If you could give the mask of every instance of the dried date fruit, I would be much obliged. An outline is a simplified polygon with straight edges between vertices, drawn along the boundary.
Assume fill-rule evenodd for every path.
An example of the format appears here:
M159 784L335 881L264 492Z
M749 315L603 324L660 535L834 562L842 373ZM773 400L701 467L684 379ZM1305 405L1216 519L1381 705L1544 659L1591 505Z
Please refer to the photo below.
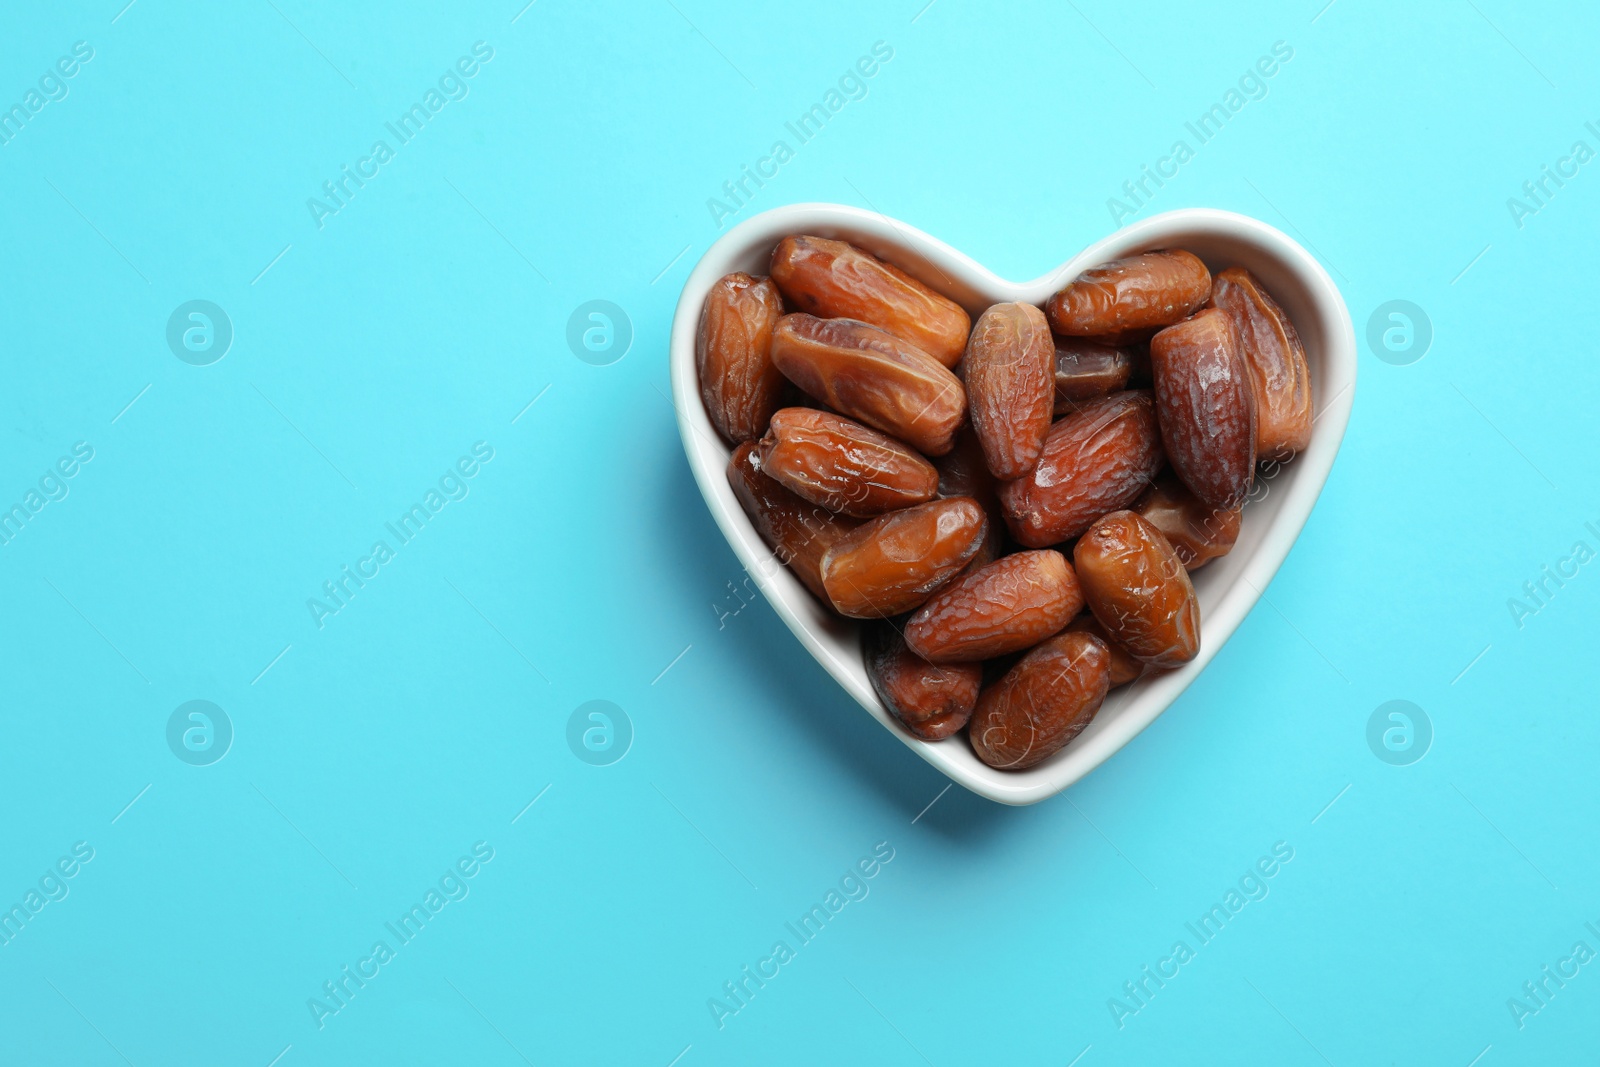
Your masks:
M1125 332L1178 323L1206 301L1212 281L1203 261L1183 250L1165 250L1130 256L1086 271L1049 299L1047 309L1054 332L1070 336L1121 335L1133 339Z
M1148 391L1126 391L1090 401L1052 425L1037 467L1022 478L1003 484L999 494L1008 527L1016 541L1027 547L1042 547L1066 541L1082 533L1094 520L1135 500L1161 467L1163 456L1154 403Z
M823 319L802 313L786 315L774 329L771 350L773 362L796 385L831 408L908 443L926 456L937 456L949 451L966 414L966 395L961 383L950 370L910 343L866 323L842 319Z
M1022 476L1036 464L1051 422L1054 378L1054 349L1046 317L1037 307L1019 302L993 305L981 315L967 343L960 370L967 393L971 423L979 439L989 469L998 479L1007 480Z
M962 573L961 577L994 562L1004 556L1006 547L1003 522L995 513L986 510L987 528L979 549L970 560Z
M812 593L826 604L829 600L821 575L821 561L826 551L840 538L858 525L856 520L840 517L801 498L759 470L754 463L755 442L746 441L737 446L730 458L727 474L732 490L758 533L782 563L786 564Z
M1256 452L1259 459L1285 460L1309 446L1314 418L1312 388L1306 352L1292 321L1254 276L1242 267L1232 267L1216 275L1211 303L1228 314L1234 325L1249 370L1256 408Z
M1192 572L1208 562L1229 552L1237 540L1242 518L1242 506L1229 509L1211 508L1199 500L1171 472L1163 472L1132 508L1164 534L1186 569Z
M1164 326L1152 326L1140 328L1115 331L1101 335L1085 335L1083 339L1109 346L1131 348L1144 345Z
M757 461L760 470L802 497L836 512L859 517L872 516L932 499L937 494L939 477L932 464L900 442L854 421L822 411L799 407L781 409L772 416L767 432L758 444Z
M1068 632L1084 632L1101 639L1107 646L1110 656L1110 687L1114 688L1134 681L1144 672L1145 664L1131 655L1109 637L1092 612L1084 612L1072 620L1066 628Z
M986 463L976 435L969 423L958 432L952 450L933 460L939 475L939 495L943 497L972 496L987 508L996 503L996 482Z
M953 450L933 461L940 479L939 496L945 498L964 496L973 498L984 508L989 524L982 544L963 572L963 576L991 563L1006 553L1005 526L997 495L998 484L988 469L976 435L969 424L958 431Z
M933 663L975 662L1026 649L1060 631L1085 604L1071 565L1061 553L1048 549L1015 553L964 575L940 590L910 617L905 628L905 642L915 654Z
M851 319L869 323L914 344L947 368L961 359L971 322L965 309L895 267L845 242L810 236L790 236L778 242L771 259L771 274L779 289L797 309L820 317Z
M1054 341L1054 384L1053 405L1055 415L1064 414L1076 409L1084 401L1119 391L1127 387L1133 373L1133 358L1130 348L1107 345L1091 339L1057 337Z
M778 404L786 380L771 362L769 350L773 329L784 313L778 289L769 278L754 278L744 273L732 273L716 281L708 294L699 319L696 341L696 357L701 394L708 414L721 436L733 443L760 437Z
M983 762L998 769L1021 770L1036 765L1066 745L1087 726L1102 705L1110 684L1110 652L1099 638L1083 632L1067 632L1045 642L1028 653L998 681L983 691L970 723L969 736L974 751Z
M1228 313L1209 307L1184 322L1161 331L1151 343L1152 374L1163 447L1175 473L1209 507L1229 509L1242 504L1252 484L1255 464L1255 407L1248 367L1239 350L1238 338Z
M1111 639L1136 658L1154 667L1173 667L1193 659L1199 650L1200 622L1197 598L1189 578L1170 543L1153 525L1132 511L1117 511L1098 520L1079 540L1074 551L1074 565L1088 606Z
M934 501L890 513L864 523L835 541L821 559L822 580L832 605L843 615L858 618L887 618L918 608L931 594L961 571L981 548L988 523L982 508L970 497Z
M785 378L784 387L780 395L779 409L794 407L809 408L815 410L826 411L830 410L827 405L806 393Z
M976 705L982 681L982 666L974 663L935 665L911 652L893 622L885 621L871 625L863 641L867 673L875 691L886 707L908 732L922 740L935 741L951 735L966 726Z

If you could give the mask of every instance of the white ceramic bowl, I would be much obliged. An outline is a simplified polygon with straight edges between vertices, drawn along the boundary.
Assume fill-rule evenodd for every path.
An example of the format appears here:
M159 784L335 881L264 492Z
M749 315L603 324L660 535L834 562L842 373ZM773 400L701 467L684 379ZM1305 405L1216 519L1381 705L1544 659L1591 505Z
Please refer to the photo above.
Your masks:
M1341 443L1353 401L1357 354L1349 313L1334 283L1312 256L1285 234L1253 218L1211 209L1176 210L1139 221L1095 243L1033 282L1008 282L942 242L902 223L853 207L829 204L800 204L767 211L736 226L706 250L684 286L673 321L670 356L672 384L683 447L708 507L736 554L790 629L851 697L918 755L973 792L1006 804L1033 804L1066 788L1104 761L1160 715L1204 668L1246 615L1279 568L1312 510ZM1240 264L1257 276L1290 315L1307 349L1317 411L1312 441L1306 451L1265 478L1260 472L1235 550L1194 575L1202 619L1202 642L1198 657L1185 666L1113 691L1091 725L1067 747L1025 772L994 770L977 759L963 735L932 744L914 739L898 726L876 696L865 671L860 640L861 624L836 617L823 608L770 551L747 518L725 478L730 449L719 439L700 400L695 361L695 335L703 300L715 280L732 271L766 275L771 250L778 240L792 233L844 239L876 254L965 306L975 319L988 305L1015 300L1039 305L1081 271L1115 258L1153 249L1184 248L1200 256L1214 271Z

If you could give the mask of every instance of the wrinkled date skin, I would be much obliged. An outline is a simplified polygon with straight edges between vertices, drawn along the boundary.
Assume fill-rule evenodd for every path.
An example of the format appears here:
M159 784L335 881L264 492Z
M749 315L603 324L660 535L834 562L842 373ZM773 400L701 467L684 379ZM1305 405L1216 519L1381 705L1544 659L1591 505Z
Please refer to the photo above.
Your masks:
M811 236L795 236L782 239L774 250L770 269L773 280L795 308L820 317L851 319L869 323L914 344L948 368L960 360L970 327L970 317L964 309L891 265L848 243Z
M932 464L900 442L852 420L809 408L784 408L773 414L767 432L758 443L757 458L759 469L805 499L849 516L868 517L931 500L938 492L938 473Z
M1219 509L1208 507L1196 497L1170 472L1164 472L1131 508L1162 532L1187 570L1194 571L1231 550L1237 540L1242 519L1242 507Z
M931 594L961 571L982 546L988 523L982 508L970 497L935 501L896 511L866 522L835 541L821 559L822 580L831 604L843 615L856 618L889 618L921 606Z
M1085 604L1071 565L1061 553L1050 549L1015 553L966 574L939 591L910 617L905 629L905 642L915 654L933 663L975 662L1027 649L1061 630Z
M908 443L926 456L939 456L949 451L966 415L965 389L950 370L910 343L873 326L846 319L823 319L799 312L782 318L772 333L771 356L779 370L805 392L832 409Z
M1054 340L1054 382L1053 403L1054 413L1060 415L1075 410L1082 402L1125 389L1129 384L1133 370L1133 356L1129 348L1108 345L1084 338L1058 338Z
M1030 651L998 681L982 692L968 732L974 751L983 762L999 769L1020 770L1036 765L1066 745L1088 725L1104 701L1110 682L1110 652L1100 639L1084 632L1068 632L1053 638Z
M863 641L867 673L879 698L907 731L917 738L928 741L941 740L966 726L977 703L982 679L982 667L978 664L934 665L911 652L893 623L886 621L870 626Z
M1256 437L1254 397L1246 364L1230 317L1220 309L1207 308L1184 322L1161 331L1151 343L1152 373L1163 446L1173 469L1186 486L1210 508L1230 509L1243 504L1253 481Z
M730 459L727 474L730 485L756 530L781 562L787 565L810 591L825 603L830 602L822 580L821 561L826 551L839 539L859 524L856 520L836 516L825 509L801 498L759 470L754 463L755 443L746 441L736 447Z
M770 278L755 278L743 273L732 273L715 282L707 296L697 328L696 357L702 398L712 422L723 437L734 444L761 436L778 404L786 382L769 357L772 331L784 313L780 294Z
M1181 321L1208 299L1212 281L1203 261L1182 249L1146 253L1121 259L1087 271L1048 300L1047 308L1051 325L1057 333L1070 336L1123 335L1120 340L1136 340L1138 330L1169 325Z
M1249 370L1256 406L1256 451L1259 458L1284 461L1309 446L1314 415L1311 380L1305 349L1291 320L1252 274L1237 266L1220 272L1215 279L1211 304L1227 313L1234 325Z
M1097 517L1134 502L1164 462L1154 402L1147 391L1126 391L1088 402L1053 424L1037 467L1022 478L1001 485L1000 500L1012 537L1024 546L1038 548L1062 542L1081 534Z
M1074 552L1075 567L1087 604L1109 637L1135 658L1158 668L1174 667L1193 659L1199 650L1200 622L1197 598L1187 572L1167 539L1151 524L1132 511L1116 511L1100 519L1079 539Z
M981 315L969 338L960 369L967 393L971 423L980 442L989 470L1000 480L1016 479L1031 470L1037 461L1051 424L1054 381L1054 345L1044 314L1031 304L1003 303L992 306Z
M1138 679L1145 669L1145 665L1111 640L1092 613L1086 612L1079 615L1068 624L1067 631L1088 633L1102 640L1107 646L1110 656L1110 687L1115 688Z

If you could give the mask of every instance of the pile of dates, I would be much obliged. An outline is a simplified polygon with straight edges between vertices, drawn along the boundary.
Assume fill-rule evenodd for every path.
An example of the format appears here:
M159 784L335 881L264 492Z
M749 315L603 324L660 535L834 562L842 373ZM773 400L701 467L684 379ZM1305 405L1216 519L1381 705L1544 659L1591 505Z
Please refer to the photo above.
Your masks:
M996 303L972 322L965 308L848 242L794 235L777 243L767 278L733 273L714 284L698 321L697 360L702 400L716 429L734 446L727 477L757 531L814 595L842 616L870 621L863 635L865 666L883 703L912 736L935 742L965 729L976 756L995 768L1023 770L1054 754L1088 725L1111 688L1194 659L1200 646L1199 605L1188 573L1233 548L1258 461L1283 462L1308 446L1314 417L1305 349L1288 317L1255 277L1237 266L1213 275L1197 256L1177 248L1134 255L1084 272L1040 306Z

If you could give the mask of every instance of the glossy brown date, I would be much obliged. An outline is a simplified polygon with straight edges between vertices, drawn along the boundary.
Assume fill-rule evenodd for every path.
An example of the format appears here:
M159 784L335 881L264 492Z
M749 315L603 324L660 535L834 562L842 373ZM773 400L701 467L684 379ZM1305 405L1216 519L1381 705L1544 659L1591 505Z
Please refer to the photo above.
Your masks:
M1218 308L1207 308L1184 322L1161 331L1151 342L1152 373L1163 446L1174 471L1187 487L1209 507L1227 509L1242 505L1252 483L1255 464L1255 405L1247 365L1239 351L1238 338L1229 315Z
M869 323L914 344L943 365L951 368L962 356L971 322L965 309L895 267L845 242L810 236L785 237L774 249L770 269L773 280L795 308L820 317L851 319Z
M1206 301L1212 283L1206 266L1195 256L1183 250L1166 250L1131 256L1088 270L1048 300L1049 321L1056 333L1072 336L1087 336L1125 334L1128 339L1138 336L1127 332L1178 323Z
M948 453L966 414L966 395L961 383L950 370L910 343L873 326L852 320L819 318L799 312L782 318L773 331L771 354L775 366L797 386L832 409L906 442L928 457Z
M1028 653L999 680L983 691L970 723L969 736L974 751L983 762L999 769L1020 770L1036 765L1066 745L1088 725L1104 701L1110 682L1110 653L1102 640L1084 632L1067 632L1045 642Z
M934 501L890 513L864 523L835 541L821 559L821 577L829 599L839 613L854 618L888 618L919 607L940 587L961 571L981 548L988 523L982 508L970 497Z
M1054 380L1054 346L1044 314L1032 304L1004 303L992 306L981 315L967 343L960 370L967 393L971 423L980 442L989 469L998 479L1009 480L1022 476L1036 464L1051 423Z
M1054 341L1054 378L1053 401L1054 413L1058 415L1074 410L1085 401L1122 390L1129 384L1133 370L1133 358L1130 348L1108 345L1090 339L1056 337Z
M936 593L908 619L905 630L906 643L916 655L935 663L975 662L1023 650L1060 631L1085 604L1071 565L1061 553L1049 549L1015 553L960 577Z
M982 666L976 663L940 665L930 663L910 651L893 622L884 621L870 625L864 640L864 653L868 676L878 697L906 730L919 739L933 741L949 736L967 725L978 699L982 677Z
M1216 275L1211 304L1227 313L1234 325L1249 370L1256 408L1256 452L1259 459L1285 460L1309 446L1314 416L1312 387L1305 349L1291 320L1254 276L1242 267L1232 267Z
M938 491L939 474L931 463L900 442L852 420L816 409L784 407L773 415L766 433L758 443L757 462L760 470L805 499L849 516L868 517L931 500Z
M1193 659L1199 650L1200 624L1198 604L1190 578L1169 542L1153 525L1132 511L1116 511L1098 520L1078 541L1074 551L1075 568L1088 606L1109 637L1134 657L1154 667L1173 667Z
M730 459L727 474L732 489L756 530L780 561L789 567L809 590L826 604L829 600L821 575L821 561L828 548L859 523L855 520L841 517L801 498L759 470L754 463L755 442L746 441L737 446Z
M1106 644L1110 657L1110 687L1114 688L1134 681L1144 672L1145 664L1131 655L1109 637L1092 612L1084 612L1073 619L1066 628L1068 632L1081 632L1090 634L1100 639Z
M1237 540L1242 518L1242 507L1218 509L1205 505L1170 472L1163 472L1131 508L1162 532L1187 570L1197 570L1208 562L1229 552Z
M777 288L769 278L755 278L743 273L732 273L718 280L712 287L701 310L696 339L696 358L702 399L713 424L724 438L734 443L761 436L786 384L783 376L772 363L769 350L773 329L785 312Z
M1037 466L1022 478L1003 484L999 494L1008 527L1016 541L1027 547L1046 547L1079 535L1100 516L1131 503L1145 489L1164 461L1152 395L1143 391L1125 391L1087 402L1052 425Z

